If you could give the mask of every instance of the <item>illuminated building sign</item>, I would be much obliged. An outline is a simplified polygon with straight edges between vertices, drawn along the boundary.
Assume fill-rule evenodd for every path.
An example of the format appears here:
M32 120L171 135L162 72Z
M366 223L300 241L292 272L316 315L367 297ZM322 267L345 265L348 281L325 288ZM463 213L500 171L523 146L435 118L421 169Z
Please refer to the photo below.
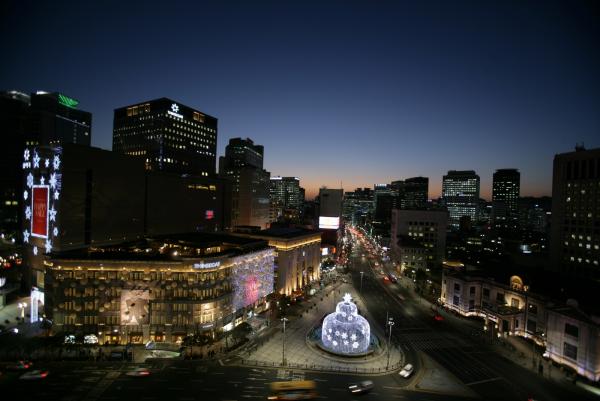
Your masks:
M319 228L322 229L338 229L339 227L339 222L340 218L338 217L330 217L320 216L319 219Z
M40 249L44 249L46 253L50 253L59 234L58 221L59 216L58 207L60 201L62 188L61 158L62 152L62 147L54 147L44 148L25 148L23 155L23 166L25 182L23 194L23 207L25 227L23 234L23 242L30 245L33 255L38 255Z
M179 106L175 103L174 102L171 106L171 109L167 111L168 114L178 118L183 119L183 115L178 113L179 111Z
M193 268L198 269L204 269L217 268L219 267L221 262L219 261L215 261L217 262L207 262L195 263L193 264Z
M206 210L205 213L205 218L206 220L210 220L214 218L214 211L212 210Z
M58 94L58 100L59 104L63 105L70 108L76 108L79 102L79 101L76 100L61 94Z
M31 235L35 237L48 238L48 215L49 193L49 187L46 185L34 185L32 189L32 202L31 208L32 212L31 221Z

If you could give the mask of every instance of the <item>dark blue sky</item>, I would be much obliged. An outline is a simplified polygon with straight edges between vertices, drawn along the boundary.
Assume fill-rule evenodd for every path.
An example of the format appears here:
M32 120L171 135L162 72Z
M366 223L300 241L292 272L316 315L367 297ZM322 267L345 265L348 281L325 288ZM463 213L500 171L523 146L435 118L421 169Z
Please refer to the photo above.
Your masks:
M218 155L222 154L229 137L248 137L265 146L265 167L274 175L299 175L310 196L322 185L337 187L342 180L346 190L416 175L430 176L430 196L439 196L442 175L449 169L475 169L482 178L482 196L489 198L493 169L511 167L521 169L523 195L550 194L553 154L572 150L576 142L584 142L588 148L600 146L600 13L596 2L511 1L319 2L192 2L161 1L119 2L34 2L9 0L0 4L0 89L59 91L80 100L80 108L93 112L93 145L111 149L113 108L165 95L219 118Z

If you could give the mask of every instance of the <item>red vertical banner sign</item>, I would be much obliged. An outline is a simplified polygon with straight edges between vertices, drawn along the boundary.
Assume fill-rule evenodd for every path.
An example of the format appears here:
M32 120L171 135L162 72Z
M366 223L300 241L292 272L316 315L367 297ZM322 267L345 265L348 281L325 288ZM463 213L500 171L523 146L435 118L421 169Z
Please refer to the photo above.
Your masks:
M41 237L47 238L48 234L48 195L49 193L48 186L42 186L38 187L34 186L32 190L32 220L31 235Z

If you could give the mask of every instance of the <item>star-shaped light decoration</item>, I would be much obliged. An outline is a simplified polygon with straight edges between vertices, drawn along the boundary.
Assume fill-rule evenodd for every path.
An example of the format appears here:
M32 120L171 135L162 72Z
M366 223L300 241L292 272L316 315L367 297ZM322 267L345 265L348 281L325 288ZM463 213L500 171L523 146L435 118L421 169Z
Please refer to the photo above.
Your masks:
M24 152L24 161L28 161L30 157L30 153L29 149L25 149Z
M33 186L34 178L32 174L30 172L27 176L27 185L30 189Z
M353 319L354 318L350 315L349 317L348 315L348 321L352 321Z
M52 244L50 240L48 239L47 238L45 245L45 251L46 253L50 253L52 250Z
M347 332L346 334L345 332L341 334L342 339L346 339L348 337Z
M54 194L54 199L57 200L59 199L60 193L59 191L55 191Z
M60 165L60 159L58 155L55 155L53 159L53 166L55 170L58 170Z
M33 168L39 168L40 157L39 156L36 151L35 153L34 151L33 164Z
M356 334L352 334L350 338L351 338L352 341L356 341L357 337Z
M52 189L55 189L56 187L57 181L56 177L56 173L52 173L50 177L49 183Z
M43 185L45 185L45 178L42 176L40 180L40 184Z
M55 221L57 212L54 208L53 205L49 211L48 210L49 214L49 220L51 221Z
M26 189L23 194L24 201L25 200L29 199L28 198L28 192Z
M36 245L35 247L34 245L33 250L34 255L36 255L36 257L38 253L38 249Z
M25 216L28 221L31 217L31 208L30 206L26 206L25 212Z
M47 157L44 162L45 167L48 168L50 163L50 161Z
M343 298L344 300L344 302L349 303L351 302L351 298L352 298L350 294L351 293L346 293Z
M355 341L355 342L352 343L352 347L356 349L357 347L358 349L359 343Z
M346 339L345 341L344 339L343 344L347 346L349 343Z
M25 243L28 243L29 242L29 238L30 234L28 230L24 230L23 233L23 239Z
M338 342L334 340L333 343L332 341L333 346L337 346L338 344Z

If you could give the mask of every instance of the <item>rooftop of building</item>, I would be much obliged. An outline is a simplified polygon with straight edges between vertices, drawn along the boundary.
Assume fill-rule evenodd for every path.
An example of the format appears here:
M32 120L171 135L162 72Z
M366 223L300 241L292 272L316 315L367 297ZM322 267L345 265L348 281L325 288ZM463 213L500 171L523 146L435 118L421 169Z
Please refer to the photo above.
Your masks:
M239 255L269 248L268 242L260 239L236 236L223 233L196 233L151 236L138 240L111 245L76 249L52 254L52 259L66 260L70 259L77 260L132 260L173 261L185 258L204 258Z
M271 228L263 230L258 229L252 226L238 226L236 234L248 234L259 237L268 238L290 239L302 237L309 235L321 235L321 232L298 227L291 227L283 226L285 227L272 226Z

